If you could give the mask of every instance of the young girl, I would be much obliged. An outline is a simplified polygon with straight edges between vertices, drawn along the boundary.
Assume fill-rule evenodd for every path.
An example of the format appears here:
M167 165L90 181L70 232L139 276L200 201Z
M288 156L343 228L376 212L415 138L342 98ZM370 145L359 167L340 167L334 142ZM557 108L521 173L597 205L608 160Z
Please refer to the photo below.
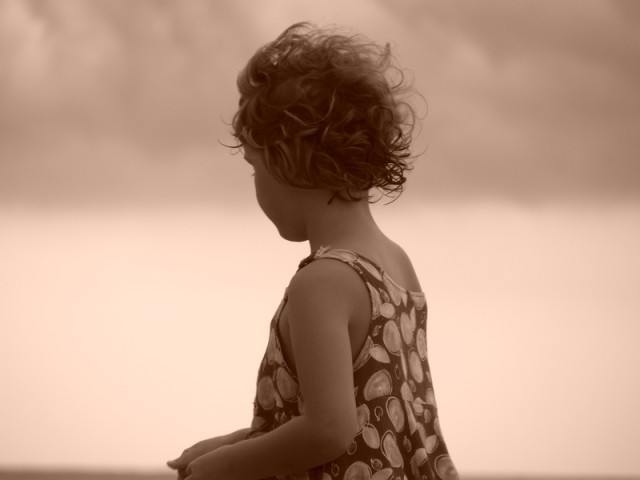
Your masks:
M184 480L256 480L270 477L318 480L417 480L458 478L441 433L427 357L425 298L408 256L378 228L371 215L369 191L375 187L387 194L401 192L408 164L413 117L411 108L398 98L403 85L388 81L391 61L390 47L382 48L358 36L345 36L304 23L287 28L278 38L257 51L237 79L241 99L233 123L234 134L254 171L256 196L261 209L287 241L309 241L312 254L301 262L272 321L266 353L259 368L253 420L249 428L196 443L168 465Z

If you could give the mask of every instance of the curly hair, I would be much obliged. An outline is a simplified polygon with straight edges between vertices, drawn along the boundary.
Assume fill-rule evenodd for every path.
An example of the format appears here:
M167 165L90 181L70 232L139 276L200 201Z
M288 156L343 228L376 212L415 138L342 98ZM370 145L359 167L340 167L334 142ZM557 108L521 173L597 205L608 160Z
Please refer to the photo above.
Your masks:
M288 28L274 41L258 49L238 76L237 83L240 95L239 106L232 123L233 135L241 145L249 145L262 151L268 171L283 182L297 187L327 190L345 200L358 201L375 186L385 195L400 195L406 180L405 171L412 169L410 147L415 120L414 109L400 97L407 89L402 72L394 66L389 44L382 47L359 35L346 36L305 22L295 24Z

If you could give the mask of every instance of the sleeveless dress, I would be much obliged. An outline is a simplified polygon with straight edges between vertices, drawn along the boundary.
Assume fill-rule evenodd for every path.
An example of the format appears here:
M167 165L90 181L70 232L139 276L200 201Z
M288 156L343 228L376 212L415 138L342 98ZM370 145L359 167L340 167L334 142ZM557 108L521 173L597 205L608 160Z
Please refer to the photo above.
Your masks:
M347 451L332 461L296 475L278 475L277 480L458 480L458 474L451 460L441 432L427 356L426 322L427 312L424 294L420 292L409 292L393 281L380 267L355 252L322 247L300 263L299 269L318 259L336 259L348 264L359 274L370 294L372 316L365 344L353 364L354 386L359 431ZM287 291L271 322L268 345L259 369L253 419L248 439L271 431L304 412L304 403L296 376L284 360L278 333L279 318L287 302Z

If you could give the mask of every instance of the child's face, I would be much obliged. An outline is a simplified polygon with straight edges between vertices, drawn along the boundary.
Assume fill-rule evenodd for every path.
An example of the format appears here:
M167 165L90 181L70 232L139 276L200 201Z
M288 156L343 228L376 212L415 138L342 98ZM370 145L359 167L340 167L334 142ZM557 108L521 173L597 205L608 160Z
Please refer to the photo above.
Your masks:
M285 184L276 179L266 168L264 156L261 150L245 145L244 150L244 157L254 170L254 180L256 196L260 208L276 227L283 238L292 241L307 241L307 236L304 217L310 191Z

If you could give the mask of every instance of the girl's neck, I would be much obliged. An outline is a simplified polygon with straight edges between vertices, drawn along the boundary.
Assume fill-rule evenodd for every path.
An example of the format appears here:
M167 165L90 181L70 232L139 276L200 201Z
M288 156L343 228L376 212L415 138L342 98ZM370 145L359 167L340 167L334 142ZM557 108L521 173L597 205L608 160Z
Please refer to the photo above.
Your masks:
M307 235L312 253L322 246L355 250L364 245L380 239L384 236L374 220L368 202L364 200L357 202L350 202L335 200L329 205L321 204L311 211L306 223L307 229Z

